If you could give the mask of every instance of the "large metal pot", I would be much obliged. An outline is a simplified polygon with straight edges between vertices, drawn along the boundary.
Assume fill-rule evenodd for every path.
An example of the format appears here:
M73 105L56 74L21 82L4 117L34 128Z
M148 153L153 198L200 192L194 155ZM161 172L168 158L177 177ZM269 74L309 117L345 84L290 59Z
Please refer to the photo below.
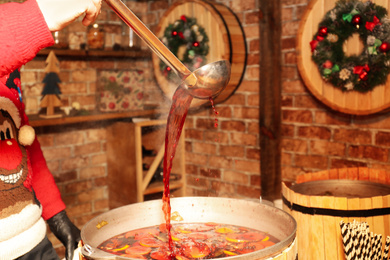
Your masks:
M286 248L294 241L296 233L296 221L287 213L275 207L252 201L226 198L212 197L183 197L171 199L172 212L177 211L184 220L181 222L192 223L197 223L216 222L216 223L237 225L264 231L280 240L280 242L272 246L262 250L240 256L232 256L227 259L259 259L271 256L280 252ZM127 231L157 225L164 223L164 218L162 210L162 200L155 200L133 204L108 211L90 220L81 230L81 237L84 245L81 251L84 257L88 259L129 259L129 258L117 256L97 249L98 245L109 238Z

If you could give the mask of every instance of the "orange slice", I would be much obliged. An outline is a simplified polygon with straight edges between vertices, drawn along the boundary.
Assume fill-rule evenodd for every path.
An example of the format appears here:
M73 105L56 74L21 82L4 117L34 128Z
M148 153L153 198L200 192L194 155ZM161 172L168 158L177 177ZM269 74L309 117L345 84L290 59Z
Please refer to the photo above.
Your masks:
M226 240L236 243L241 243L248 242L259 241L265 238L263 234L253 232L249 232L247 233L231 233L226 235Z
M220 227L216 229L216 232L219 233L224 234L228 233L232 233L235 231L227 227Z
M189 260L189 259L181 255L177 255L174 257L178 260Z
M168 253L161 251L158 251L151 253L150 257L157 260L168 260L170 259Z
M195 240L205 240L211 237L211 235L205 233L201 233L195 232L194 233L188 234L187 237Z
M148 247L159 247L163 245L164 244L160 241L154 238L145 238L141 240L139 241L141 242L139 242L141 246Z
M120 256L132 258L139 259L146 259L143 255L135 254L121 254Z
M262 243L264 246L265 247L269 247L275 245L275 243L269 240L265 241L262 241Z
M156 236L159 234L159 230L155 228L151 228L147 229L135 230L127 232L125 235L126 238L133 237L137 240L141 239L145 237L151 237Z
M205 249L201 250L199 247L193 246L189 248L189 250L188 254L193 258L202 258L207 256L210 252L210 251L207 246L207 249Z
M129 254L144 255L149 254L151 252L151 248L150 247L146 247L138 245L134 246L127 248L125 252L127 253L125 254Z

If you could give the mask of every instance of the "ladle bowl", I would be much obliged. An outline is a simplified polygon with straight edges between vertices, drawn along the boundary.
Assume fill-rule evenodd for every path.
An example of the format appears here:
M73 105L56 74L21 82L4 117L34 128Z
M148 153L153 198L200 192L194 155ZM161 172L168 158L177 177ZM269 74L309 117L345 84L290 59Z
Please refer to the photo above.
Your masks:
M207 64L197 69L188 76L184 81L184 86L190 94L194 97L202 99L206 99L212 97L216 97L227 85L229 81L230 77L229 77L231 69L230 63L225 60L221 60L211 63Z
M198 69L192 72L158 39L126 5L119 0L105 0L110 7L147 45L160 59L176 73L184 84L180 84L185 87L189 94L196 98L203 99L207 99L215 97L226 87L230 79L230 73L231 67L229 62L225 60L218 61L205 65Z

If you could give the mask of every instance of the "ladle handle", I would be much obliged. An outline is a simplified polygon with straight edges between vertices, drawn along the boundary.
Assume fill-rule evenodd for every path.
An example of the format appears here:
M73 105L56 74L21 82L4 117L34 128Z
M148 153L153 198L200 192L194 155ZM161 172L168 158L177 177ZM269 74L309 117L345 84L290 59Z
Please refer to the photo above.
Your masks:
M120 0L105 0L112 10L114 10L119 17L140 37L157 56L179 76L181 80L183 80L192 73L168 48L152 33L132 11Z

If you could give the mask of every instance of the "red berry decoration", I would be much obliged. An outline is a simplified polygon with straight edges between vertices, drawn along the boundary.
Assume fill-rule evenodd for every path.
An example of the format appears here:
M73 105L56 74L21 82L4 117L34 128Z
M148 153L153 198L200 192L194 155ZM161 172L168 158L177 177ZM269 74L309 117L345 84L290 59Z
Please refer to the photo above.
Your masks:
M172 52L176 56L181 56L180 59L190 70L196 69L203 64L204 57L208 55L209 49L208 43L209 39L204 28L196 23L196 18L188 17L185 15L181 15L179 20L176 20L173 24L169 24L164 31L164 35L161 40ZM167 66L164 62L160 62L160 72L171 81L177 81L178 79L173 76L174 69ZM199 56L202 62L197 61ZM182 55L179 55L179 50Z
M388 52L390 49L390 44L387 42L383 42L379 48L380 51L383 52Z
M322 37L326 37L328 33L328 28L323 26L319 28L318 35Z
M363 81L367 81L368 77L368 73L365 71L364 71L360 74L359 75L359 79Z
M329 60L327 60L323 63L323 67L326 68L328 68L329 69L333 67L333 63Z
M352 24L356 26L358 29L361 22L361 18L363 18L358 14L356 15L354 15L351 22L352 22Z
M312 53L314 50L315 50L318 44L318 41L316 40L312 40L310 43Z

